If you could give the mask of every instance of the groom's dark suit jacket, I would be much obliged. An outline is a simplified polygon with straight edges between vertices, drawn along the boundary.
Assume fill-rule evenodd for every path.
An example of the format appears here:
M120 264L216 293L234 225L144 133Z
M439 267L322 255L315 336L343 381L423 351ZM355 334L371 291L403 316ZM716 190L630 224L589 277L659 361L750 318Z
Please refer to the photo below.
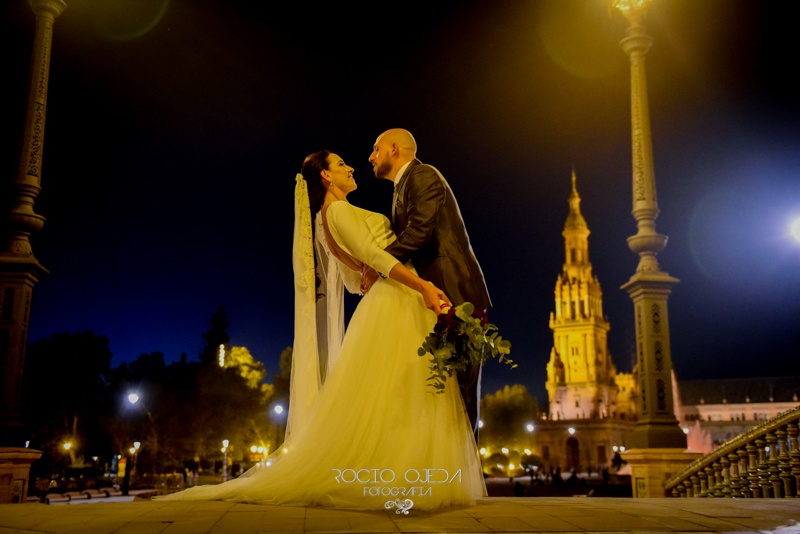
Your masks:
M403 263L410 260L421 278L431 281L447 295L455 305L468 301L480 308L488 309L491 303L482 271L475 256L456 200L447 182L437 169L416 159L411 161L396 186L393 210L393 227L398 239L385 249Z
M482 271L473 252L457 202L447 182L438 170L416 159L411 161L395 188L395 199L392 209L393 227L398 239L385 249L403 263L410 259L420 277L431 282L444 291L455 306L467 301L480 308L489 309L491 302ZM457 373L457 378L471 427L477 443L479 428L481 366L477 364L465 371Z

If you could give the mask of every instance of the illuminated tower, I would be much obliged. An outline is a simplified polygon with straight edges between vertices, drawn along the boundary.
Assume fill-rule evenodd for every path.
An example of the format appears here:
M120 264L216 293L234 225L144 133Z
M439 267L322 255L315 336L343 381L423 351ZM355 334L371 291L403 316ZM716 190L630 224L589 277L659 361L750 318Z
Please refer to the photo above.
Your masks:
M550 314L549 324L554 336L554 343L547 368L547 387L550 420L596 419L609 417L616 409L617 386L615 379L617 373L607 349L607 336L610 326L602 308L602 292L599 281L592 271L589 255L588 239L590 232L580 209L580 199L576 186L576 174L572 170L572 188L569 200L569 214L562 234L565 241L565 261L555 287L555 311Z

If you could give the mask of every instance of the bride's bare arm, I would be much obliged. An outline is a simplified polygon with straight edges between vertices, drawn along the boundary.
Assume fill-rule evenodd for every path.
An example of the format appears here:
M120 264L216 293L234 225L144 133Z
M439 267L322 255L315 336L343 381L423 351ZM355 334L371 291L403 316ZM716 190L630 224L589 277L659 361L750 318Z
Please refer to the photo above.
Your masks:
M442 311L441 302L445 302L447 306L452 306L451 302L445 293L431 283L420 278L402 264L398 263L389 273L389 277L394 279L412 289L420 292L425 302L426 307L438 314Z

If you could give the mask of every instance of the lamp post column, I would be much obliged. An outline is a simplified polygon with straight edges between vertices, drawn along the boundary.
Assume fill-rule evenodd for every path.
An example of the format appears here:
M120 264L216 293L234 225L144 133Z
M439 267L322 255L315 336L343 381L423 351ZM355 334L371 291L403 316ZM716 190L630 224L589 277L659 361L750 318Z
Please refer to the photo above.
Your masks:
M627 239L628 247L640 257L635 273L621 288L628 292L634 306L639 394L639 417L630 438L630 448L624 455L632 468L633 497L664 497L663 480L689 463L696 456L686 452L686 437L679 425L674 413L672 381L672 363L667 302L672 288L679 280L660 269L656 256L667 246L667 236L656 232L655 221L659 213L656 190L645 66L645 57L653 41L646 32L643 24L647 0L614 0L614 4L626 17L630 24L620 45L630 60L631 74L632 193L633 201L632 214L637 224L637 233Z
M41 189L40 184L50 56L54 20L67 5L61 0L28 0L36 18L35 34L31 62L29 88L19 167L10 187L9 211L1 214L3 247L0 251L0 352L0 374L3 378L0 411L0 446L20 447L23 443L20 401L25 348L33 287L47 271L33 255L29 236L43 227L44 218L33 211L33 204Z
M671 289L679 280L660 270L656 255L666 247L668 237L655 231L655 220L659 213L656 190L646 82L645 56L652 43L652 38L646 34L643 24L645 2L641 0L618 0L614 3L628 18L630 25L620 45L629 57L631 68L632 187L633 207L632 214L637 223L637 233L627 239L629 248L640 257L635 274L621 287L628 292L634 305L640 403L640 415L630 443L633 448L686 448L686 438L679 426L674 414L672 384L672 369L667 302Z
M22 146L18 171L10 185L9 210L0 214L0 300L0 410L0 503L25 503L27 494L30 465L41 456L41 452L26 448L21 412L21 389L31 301L34 286L47 271L33 255L29 235L43 228L44 218L33 211L33 204L41 189L40 182L50 56L54 21L66 7L64 0L27 0L36 19Z
M133 449L131 448L128 452L130 453L128 457L125 462L122 485L121 486L121 492L123 496L128 496L130 488L130 479L132 468L131 464L133 456Z
M222 450L223 454L222 475L222 481L224 482L228 480L227 464L228 454L229 440L225 439L222 442L223 445Z

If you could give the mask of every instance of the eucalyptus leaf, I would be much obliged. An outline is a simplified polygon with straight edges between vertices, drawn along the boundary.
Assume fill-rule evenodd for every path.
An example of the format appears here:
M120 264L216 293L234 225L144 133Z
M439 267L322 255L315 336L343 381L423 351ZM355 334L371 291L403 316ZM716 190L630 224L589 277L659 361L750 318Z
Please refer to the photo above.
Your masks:
M469 301L449 309L447 313L440 314L433 332L427 335L417 352L420 357L431 354L429 369L431 374L427 381L437 394L444 393L446 380L458 371L466 370L472 364L483 364L489 359L497 358L499 362L509 365L512 369L518 366L506 355L510 354L511 343L500 336L496 325L488 322L484 311L476 308Z

